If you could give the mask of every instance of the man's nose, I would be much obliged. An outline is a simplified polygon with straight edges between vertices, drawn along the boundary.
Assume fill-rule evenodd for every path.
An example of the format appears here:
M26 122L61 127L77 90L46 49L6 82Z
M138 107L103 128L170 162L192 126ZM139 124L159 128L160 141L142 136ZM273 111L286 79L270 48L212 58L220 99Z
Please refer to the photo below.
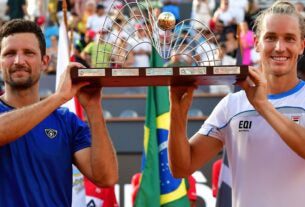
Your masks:
M275 48L276 51L284 51L285 49L285 45L284 41L279 39L276 43Z
M24 57L24 55L22 54L16 54L14 61L15 64L23 64L25 60Z

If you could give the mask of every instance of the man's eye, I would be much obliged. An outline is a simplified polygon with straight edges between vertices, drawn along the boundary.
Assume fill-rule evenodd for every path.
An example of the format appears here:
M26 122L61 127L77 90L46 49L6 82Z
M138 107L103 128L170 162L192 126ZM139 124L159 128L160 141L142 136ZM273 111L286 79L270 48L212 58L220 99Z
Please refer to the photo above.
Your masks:
M268 41L274 41L276 38L273 36L267 36L264 38Z
M3 56L6 57L10 57L14 55L16 53L10 52L6 52L8 53L4 53Z
M296 39L292 37L288 37L285 39L289 42L294 42L295 40Z

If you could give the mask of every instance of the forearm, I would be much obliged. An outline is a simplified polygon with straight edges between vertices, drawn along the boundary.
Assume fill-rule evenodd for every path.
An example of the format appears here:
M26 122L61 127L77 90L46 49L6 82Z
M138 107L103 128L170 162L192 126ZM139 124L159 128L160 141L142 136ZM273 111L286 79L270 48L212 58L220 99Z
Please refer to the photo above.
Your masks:
M50 114L57 108L65 102L59 95L53 94L45 99L32 105L26 106L22 108L13 110L9 112L4 113L0 115L0 130L0 146L7 144L17 139L27 133Z
M191 163L191 148L186 134L187 132L187 116L182 114L180 108L171 107L170 120L170 126L168 146L169 158L169 162L172 173L175 177L184 177L189 174L189 170Z
M280 113L273 107L271 103L268 102L265 106L258 110L259 112L275 130L287 145L295 152L300 156L305 159L305 128L297 124Z
M116 153L111 140L106 126L105 121L102 115L102 109L100 105L99 106L88 108L86 112L88 116L88 120L90 127L92 135L91 158L92 179L96 182L102 186L109 186L113 185L117 182L118 178L118 166L117 162Z

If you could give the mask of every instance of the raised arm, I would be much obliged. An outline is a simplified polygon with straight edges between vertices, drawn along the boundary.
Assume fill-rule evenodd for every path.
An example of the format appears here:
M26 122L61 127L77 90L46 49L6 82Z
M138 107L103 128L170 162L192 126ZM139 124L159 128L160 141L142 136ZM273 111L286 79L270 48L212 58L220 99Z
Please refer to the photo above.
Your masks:
M305 159L305 128L294 122L286 117L275 109L273 105L268 101L267 96L267 83L265 78L263 74L260 70L251 68L249 71L249 76L255 85L251 86L246 82L239 83L246 92L249 101L253 106L265 119L273 128L279 135L288 146L296 153L300 156Z
M72 86L70 78L70 69L73 67L83 67L82 65L75 63L71 63L61 77L61 81L58 90L53 94L45 99L34 104L13 110L9 112L3 113L0 116L0 146L7 144L17 139L29 131L44 119L50 114L57 108L72 98L76 93L79 89L89 83L80 83Z
M75 153L74 157L75 163L83 174L93 182L97 185L101 187L108 187L113 185L117 183L118 177L118 166L117 162L116 153L111 141L105 122L103 115L101 101L101 88L85 88L80 91L78 95L80 101L87 115L87 119L90 127L92 138L92 145L90 148L86 148Z
M172 86L170 92L170 121L169 144L168 148L169 156L169 162L172 173L174 177L186 177L199 168L203 165L219 152L222 148L222 142L214 138L213 138L196 133L189 141L187 135L187 114L192 102L193 93L194 87L176 87Z

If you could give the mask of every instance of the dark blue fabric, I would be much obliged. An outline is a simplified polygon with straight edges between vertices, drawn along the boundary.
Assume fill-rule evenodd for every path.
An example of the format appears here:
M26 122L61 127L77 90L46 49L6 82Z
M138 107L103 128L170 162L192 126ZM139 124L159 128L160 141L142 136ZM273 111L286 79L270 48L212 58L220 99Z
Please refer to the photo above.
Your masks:
M54 112L39 124L26 134L15 141L0 147L0 207L15 207L19 206L26 207L41 207L39 206L58 207L71 206L72 198L72 167L73 155L76 151L91 146L90 136L90 131L86 123L82 122L77 116L70 112L65 108L60 108ZM13 109L0 101L0 114Z

